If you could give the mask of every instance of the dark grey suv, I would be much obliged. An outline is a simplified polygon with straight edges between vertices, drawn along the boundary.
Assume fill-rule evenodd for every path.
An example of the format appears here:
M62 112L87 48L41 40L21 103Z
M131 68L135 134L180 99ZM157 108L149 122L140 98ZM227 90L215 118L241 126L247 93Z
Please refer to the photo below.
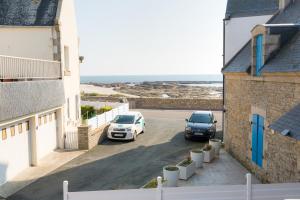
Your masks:
M213 112L209 111L196 111L194 112L193 112L189 119L186 119L185 134L185 138L188 139L207 139L214 138L216 133L216 124L217 122L214 117Z

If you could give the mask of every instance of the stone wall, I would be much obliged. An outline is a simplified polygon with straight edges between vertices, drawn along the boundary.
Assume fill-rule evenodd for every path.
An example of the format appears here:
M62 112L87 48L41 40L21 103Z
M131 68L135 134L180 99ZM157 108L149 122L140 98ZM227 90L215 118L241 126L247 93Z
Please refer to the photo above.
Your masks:
M129 102L131 110L132 109L166 109L197 110L201 109L208 110L222 110L223 104L223 100L221 99L194 99L164 98L126 98ZM121 99L118 98L104 97L83 97L82 100L100 101L117 102Z
M83 126L78 127L78 141L79 149L82 150L89 150L96 146L103 141L106 136L106 131L107 125L105 125L99 128L92 130L91 127L82 125Z
M289 77L266 78L246 76L226 76L225 89L225 132L224 137L226 149L245 166L253 172L264 182L287 182L300 181L300 142L294 139L275 132L268 128L270 124L276 120L296 105L300 103L300 83L297 78ZM265 117L264 143L263 166L261 169L252 162L252 143L251 118L253 114L258 114Z

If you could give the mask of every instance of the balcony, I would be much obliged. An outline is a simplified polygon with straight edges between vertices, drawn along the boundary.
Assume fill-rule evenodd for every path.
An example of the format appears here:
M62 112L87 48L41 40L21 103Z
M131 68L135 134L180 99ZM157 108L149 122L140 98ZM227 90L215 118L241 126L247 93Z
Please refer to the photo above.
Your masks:
M27 80L42 79L59 79L62 77L61 72L61 63L56 61L44 60L34 59L28 58L24 58L0 55L0 80L14 80L23 79Z

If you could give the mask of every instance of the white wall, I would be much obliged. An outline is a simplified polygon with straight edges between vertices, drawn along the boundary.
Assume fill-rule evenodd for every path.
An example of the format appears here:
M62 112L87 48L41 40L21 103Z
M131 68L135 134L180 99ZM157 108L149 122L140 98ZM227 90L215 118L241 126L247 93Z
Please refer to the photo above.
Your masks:
M80 91L79 87L80 83L79 70L79 41L77 31L77 26L76 22L75 11L74 0L63 0L60 14L59 18L61 43L62 61L63 66L65 66L65 56L64 51L67 46L69 50L69 66L68 68L70 72L70 76L64 76L64 81L66 101L64 108L65 122L71 122L68 124L73 124L72 122L77 122L80 120L76 119L76 113L75 96L78 95L80 99ZM70 109L70 118L68 118L67 100L69 97ZM77 106L79 110L79 106L77 105Z
M4 183L15 176L30 165L30 132L26 130L26 124L24 120L23 122L15 123L15 136L11 136L10 128L11 124L0 128L0 185ZM6 127L7 139L3 140L2 137L2 129ZM18 123L22 123L23 132L21 133L18 132Z
M243 17L239 18L232 18L226 22L225 29L225 64L251 39L251 30L258 24L263 24L267 22L272 16L273 15L266 15L264 16Z
M53 48L52 31L52 27L27 27L5 26L0 26L0 55L6 55L18 57L24 57L40 59L53 60Z

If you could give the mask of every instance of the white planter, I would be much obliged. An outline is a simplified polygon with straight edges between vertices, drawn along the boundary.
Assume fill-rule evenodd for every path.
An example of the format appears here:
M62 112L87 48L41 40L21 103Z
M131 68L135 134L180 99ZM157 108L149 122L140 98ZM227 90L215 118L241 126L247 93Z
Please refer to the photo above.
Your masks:
M204 161L205 163L209 163L213 160L214 156L214 150L212 147L212 149L208 151L204 151Z
M193 149L190 153L191 159L195 162L196 168L198 168L203 167L203 163L204 157L203 151L193 151Z
M222 141L218 139L211 139L210 138L209 143L213 148L216 156L219 156L222 143Z
M177 182L179 178L179 168L174 166L167 166L163 168L163 173L164 179L166 182L166 186L169 187L175 187L177 186ZM166 168L170 168L168 167L174 168L174 167L178 169L176 170L169 170Z
M179 169L179 179L186 180L194 174L196 170L196 166L194 161L192 161L192 163L186 166L182 166L181 163L185 161L182 161L182 162L177 165L176 165Z

